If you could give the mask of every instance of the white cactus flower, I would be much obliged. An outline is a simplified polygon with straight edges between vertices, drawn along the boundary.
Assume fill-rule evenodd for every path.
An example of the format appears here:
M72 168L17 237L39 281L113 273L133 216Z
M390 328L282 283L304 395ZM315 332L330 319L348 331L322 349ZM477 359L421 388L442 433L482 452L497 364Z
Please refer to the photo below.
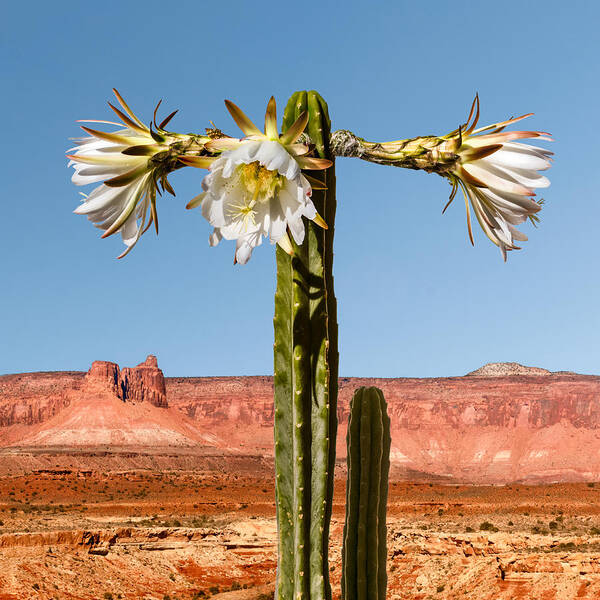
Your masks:
M325 223L318 214L311 199L312 185L302 173L302 167L314 170L327 169L332 161L305 156L309 149L306 145L295 143L307 125L308 113L304 112L285 134L278 136L275 101L272 97L267 107L264 133L259 130L234 103L226 102L229 111L246 135L244 139L222 138L209 141L205 147L210 151L222 151L221 155L213 161L202 183L204 192L189 203L188 209L202 204L202 214L215 229L208 240L212 247L224 239L237 241L234 263L246 264L254 248L262 243L262 238L267 236L272 244L278 243L287 253L292 251L288 229L297 245L303 243L305 232L303 216L324 227ZM182 157L182 162L195 166L205 166L206 161L192 157Z
M188 146L194 141L191 137L167 132L162 129L174 115L176 111L172 113L156 127L156 131L151 130L134 114L117 91L113 90L124 111L108 103L125 124L108 121L89 120L84 122L109 124L122 128L112 132L105 132L81 126L91 136L78 139L76 146L68 151L69 165L75 169L71 179L77 186L101 182L89 195L85 195L82 204L75 209L74 213L86 215L95 226L104 230L103 239L119 231L127 248L118 258L125 256L135 245L143 233L154 223L158 233L158 222L156 208L156 194L159 186L175 195L167 179L167 174L175 168L176 159L169 161L169 150L173 145L188 141ZM162 161L155 159L159 153L164 157Z
M479 100L476 96L464 129L453 132L458 160L448 176L453 185L449 205L460 186L465 197L469 235L472 244L473 240L470 218L470 206L487 237L499 247L505 260L507 251L520 248L515 243L529 239L515 227L529 219L535 224L539 220L536 214L541 210L542 201L534 201L535 188L544 188L550 185L548 178L537 172L550 168L552 152L542 148L513 141L522 139L533 138L551 141L547 133L534 131L503 131L506 126L526 118L532 113L475 130L479 115ZM473 122L469 124L474 115Z

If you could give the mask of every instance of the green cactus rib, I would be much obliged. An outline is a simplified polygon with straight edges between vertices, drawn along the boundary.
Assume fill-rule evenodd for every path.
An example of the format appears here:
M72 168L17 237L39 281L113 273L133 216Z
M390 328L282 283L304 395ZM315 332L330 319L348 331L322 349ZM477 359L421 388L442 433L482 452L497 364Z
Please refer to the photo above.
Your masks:
M353 397L347 436L347 451L348 477L346 495L346 514L342 558L342 597L346 600L384 600L386 596L387 576L386 513L389 469L390 433L390 422L383 393L377 388L358 388Z
M342 576L341 585L342 597L354 600L356 596L357 562L356 548L358 537L357 531L358 523L358 492L360 485L360 456L361 446L358 442L361 429L362 396L365 388L359 388L355 393L351 402L351 408L347 433L347 463L346 514L343 538L342 567Z
M379 389L375 388L380 401L381 409L383 434L382 441L382 449L381 470L379 494L378 521L379 551L378 564L379 562L378 575L378 600L386 600L387 582L387 523L386 525L390 459L391 435L390 419L387 410L387 404L385 400L383 392Z
M371 405L369 404L361 409L359 441L360 447L360 456L359 460L360 474L358 498L357 541L356 545L357 565L356 587L359 600L367 600L367 578L368 574L367 565L368 552L367 539L367 520L369 515L370 503L369 493L370 489L371 451Z
M325 172L313 172L312 176L324 182L326 190L313 190L312 201L329 226L326 231L310 221L305 221L306 235L302 245L292 244L295 254L291 257L277 247L277 288L275 296L275 341L274 354L275 376L275 445L277 516L279 533L277 586L276 597L280 600L329 600L331 596L328 563L328 544L335 458L337 381L338 371L336 302L333 293L332 263L335 210L335 170L331 167ZM285 110L282 130L286 130L305 109L310 114L307 129L319 157L331 159L328 148L330 124L326 103L315 91L292 94Z
M381 475L381 466L383 455L383 424L381 406L378 397L376 401L371 402L371 426L369 484L368 498L369 502L369 508L367 514L367 553L366 560L367 582L367 598L378 598L379 568L379 548L380 544L379 533L379 506Z

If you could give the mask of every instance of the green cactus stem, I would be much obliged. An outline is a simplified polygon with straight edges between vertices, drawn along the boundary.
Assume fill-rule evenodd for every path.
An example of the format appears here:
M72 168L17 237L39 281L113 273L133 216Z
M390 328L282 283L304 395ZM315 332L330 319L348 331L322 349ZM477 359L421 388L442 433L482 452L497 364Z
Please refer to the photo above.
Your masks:
M293 243L293 257L277 247L277 288L275 296L274 392L275 404L275 451L278 536L278 562L276 599L281 600L331 600L331 590L329 582L328 549L335 457L338 362L336 301L334 296L332 271L335 210L335 175L333 166L326 170L309 173L313 180L313 203L329 227L324 229L310 221L305 221L306 237L301 247ZM306 131L314 145L316 156L333 160L329 150L330 124L327 105L318 93L302 91L292 95L285 109L282 131L286 131L302 112L308 111L309 119ZM317 178L323 186L314 184Z
M390 435L390 420L387 413L387 405L382 391L375 387L360 387L352 398L347 438L347 458L348 472L346 502L346 516L343 539L342 568L342 599L347 600L386 600L387 570L386 517L389 469Z

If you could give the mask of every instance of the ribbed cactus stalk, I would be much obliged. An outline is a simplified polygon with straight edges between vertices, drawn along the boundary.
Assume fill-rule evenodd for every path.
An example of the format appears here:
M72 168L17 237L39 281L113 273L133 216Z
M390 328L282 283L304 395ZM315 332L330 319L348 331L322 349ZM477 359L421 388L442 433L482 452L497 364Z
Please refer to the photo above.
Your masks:
M343 539L342 570L342 599L347 600L386 600L387 570L386 517L388 486L390 442L390 420L387 413L387 405L382 391L375 387L361 387L355 393L351 402L351 411L347 437L347 458L348 472L346 502L346 516Z
M277 514L279 537L276 599L281 600L328 600L331 596L328 563L328 543L335 457L337 386L338 366L336 302L333 291L332 263L335 210L335 175L333 166L326 170L312 173L313 203L328 225L328 229L323 229L311 221L306 222L306 237L302 245L293 244L293 257L277 247L277 283L274 324L275 445ZM316 91L301 91L292 95L284 112L283 127L284 133L302 112L308 111L309 119L306 131L319 157L334 160L329 150L330 122L326 103Z

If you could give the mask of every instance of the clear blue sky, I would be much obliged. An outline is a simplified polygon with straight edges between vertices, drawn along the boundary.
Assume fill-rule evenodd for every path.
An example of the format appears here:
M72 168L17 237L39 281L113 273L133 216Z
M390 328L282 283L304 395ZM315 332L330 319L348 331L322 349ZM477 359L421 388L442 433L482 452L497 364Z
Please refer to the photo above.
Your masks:
M338 161L338 211L334 264L340 327L341 374L349 376L441 376L462 374L490 361L513 361L559 370L600 373L600 292L599 263L600 175L595 139L600 129L599 25L600 4L593 2L370 2L240 2L144 2L9 2L4 6L0 44L2 137L0 348L0 373L42 370L85 370L95 358L132 366L154 352L167 375L266 374L272 373L272 319L275 272L273 247L263 243L246 266L232 266L233 244L208 248L209 227L198 211L185 211L185 203L199 192L202 170L186 169L170 177L178 195L159 201L160 237L148 232L127 259L115 260L123 247L117 236L104 241L85 217L72 214L79 201L64 155L79 118L111 118L106 102L114 85L147 121L157 100L163 98L163 115L178 107L181 111L170 125L176 132L202 131L210 119L230 134L238 132L222 103L231 98L259 122L272 93L282 105L296 89L318 89L329 102L334 128L348 128L370 140L384 140L447 132L463 121L476 91L482 102L482 124L533 111L526 128L552 131L556 158L539 229L524 226L531 239L504 264L497 249L477 230L475 249L468 243L463 202L457 201L441 216L450 188L441 177L343 159Z

